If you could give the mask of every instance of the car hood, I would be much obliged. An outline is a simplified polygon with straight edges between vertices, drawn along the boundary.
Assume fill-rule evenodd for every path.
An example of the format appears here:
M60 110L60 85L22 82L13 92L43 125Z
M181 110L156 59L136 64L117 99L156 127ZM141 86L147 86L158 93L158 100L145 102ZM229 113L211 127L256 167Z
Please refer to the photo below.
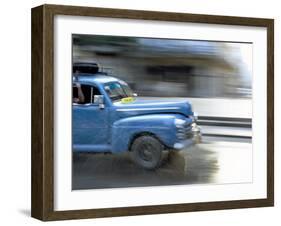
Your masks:
M148 114L169 113L175 113L182 114L186 116L194 115L193 114L191 104L187 101L181 101L165 99L148 99L134 98L134 100L129 103L115 102L114 105L116 109L116 112L118 112L119 116L128 116L143 115Z

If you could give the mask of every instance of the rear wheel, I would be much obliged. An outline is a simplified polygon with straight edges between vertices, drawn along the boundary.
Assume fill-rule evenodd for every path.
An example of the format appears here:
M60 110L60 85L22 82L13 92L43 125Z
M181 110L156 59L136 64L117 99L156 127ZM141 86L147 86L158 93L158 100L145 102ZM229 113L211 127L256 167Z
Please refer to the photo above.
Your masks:
M156 169L161 163L162 152L164 147L163 146L159 140L152 136L144 135L146 136L142 136L135 139L131 147L132 157L135 163L141 166L146 169L153 170L151 169Z

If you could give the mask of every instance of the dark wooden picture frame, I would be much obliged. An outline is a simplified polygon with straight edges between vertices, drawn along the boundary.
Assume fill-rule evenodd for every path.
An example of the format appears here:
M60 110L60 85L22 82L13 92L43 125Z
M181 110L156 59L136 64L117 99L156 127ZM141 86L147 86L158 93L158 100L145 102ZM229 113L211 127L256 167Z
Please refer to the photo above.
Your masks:
M153 214L194 211L227 209L274 206L274 19L269 19L204 15L130 10L68 6L52 5L43 5L32 9L32 122L32 188L31 213L32 217L45 221L54 220L108 217L147 214ZM54 155L53 151L54 117L54 51L54 15L87 16L149 20L162 21L188 22L214 24L265 27L267 30L267 198L263 199L255 199L232 201L205 202L203 203L184 203L164 205L114 208L87 209L64 211L54 211Z

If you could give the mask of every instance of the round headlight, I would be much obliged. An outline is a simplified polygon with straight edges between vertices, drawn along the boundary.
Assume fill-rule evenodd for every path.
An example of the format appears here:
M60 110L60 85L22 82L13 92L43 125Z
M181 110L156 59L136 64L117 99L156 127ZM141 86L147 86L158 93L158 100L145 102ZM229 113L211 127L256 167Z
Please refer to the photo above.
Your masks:
M193 112L193 116L195 121L199 120L198 119L198 113L197 112Z

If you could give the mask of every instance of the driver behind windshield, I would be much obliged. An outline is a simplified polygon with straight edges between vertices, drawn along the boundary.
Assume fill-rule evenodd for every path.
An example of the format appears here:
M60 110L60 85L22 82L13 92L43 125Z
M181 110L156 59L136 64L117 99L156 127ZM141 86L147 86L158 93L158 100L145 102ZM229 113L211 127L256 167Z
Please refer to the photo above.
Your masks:
M77 83L74 83L74 88L77 88L77 93L75 96L73 92L73 103L81 104L85 102L85 97L82 90L81 85L79 82L75 82ZM78 69L77 71L76 69L74 76L76 79L79 73Z

